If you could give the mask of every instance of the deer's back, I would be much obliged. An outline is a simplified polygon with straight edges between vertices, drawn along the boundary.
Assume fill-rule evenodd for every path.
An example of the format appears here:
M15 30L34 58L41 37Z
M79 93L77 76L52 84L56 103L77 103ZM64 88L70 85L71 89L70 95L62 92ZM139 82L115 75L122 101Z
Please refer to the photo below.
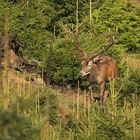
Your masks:
M93 71L93 75L91 75L93 79L94 78L95 78L97 82L98 83L102 83L104 81L108 81L115 78L117 75L117 65L115 61L112 57L106 56L101 56L100 61L96 64L94 64Z

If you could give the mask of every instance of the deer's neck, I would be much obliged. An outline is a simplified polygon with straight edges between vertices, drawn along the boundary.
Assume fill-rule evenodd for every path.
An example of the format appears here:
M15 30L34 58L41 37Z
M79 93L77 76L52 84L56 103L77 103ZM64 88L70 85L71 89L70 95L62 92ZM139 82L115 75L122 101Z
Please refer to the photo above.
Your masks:
M92 83L98 83L99 71L99 66L95 64L93 64L93 68L91 70L90 74L88 76L89 82Z

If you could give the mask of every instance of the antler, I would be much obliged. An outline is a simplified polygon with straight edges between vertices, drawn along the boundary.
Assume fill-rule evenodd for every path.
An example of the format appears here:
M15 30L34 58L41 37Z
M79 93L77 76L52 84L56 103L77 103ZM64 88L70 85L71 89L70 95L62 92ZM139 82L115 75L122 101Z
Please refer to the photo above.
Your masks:
M79 55L81 60L85 60L89 58L87 54L82 48L78 48L79 52Z
M98 56L99 55L103 54L105 52L111 47L113 46L114 42L114 40L115 36L110 34L105 37L109 38L109 41L111 41L111 43L105 47L98 53L90 57L89 58L87 54L80 46L80 42L79 38L80 30L84 22L83 22L79 24L81 25L78 26L77 34L75 35L76 41L76 48L79 50L80 54L79 52L80 56L80 57L82 60L89 59L87 58L91 59Z
M80 42L79 38L80 30L84 22L83 22L79 24L77 34L75 35L76 41L76 48L78 49L79 53L80 59L84 60L88 58L88 56L86 52L80 47Z
M112 36L113 35L109 36L111 35L108 36L110 41L111 41L111 43L105 47L98 53L90 57L90 59L97 57L97 56L102 54L108 50L109 48L113 46L115 37L114 35Z
M80 42L79 38L80 30L84 22L80 23L78 26L78 30L75 36L77 43L76 44L76 48L79 49L80 49Z

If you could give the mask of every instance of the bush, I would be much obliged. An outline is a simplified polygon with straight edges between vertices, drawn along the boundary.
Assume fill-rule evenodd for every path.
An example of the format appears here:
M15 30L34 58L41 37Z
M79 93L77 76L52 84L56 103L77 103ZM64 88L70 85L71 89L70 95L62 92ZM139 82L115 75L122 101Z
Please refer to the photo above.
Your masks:
M74 45L72 44L74 43L69 42L66 40L60 40L57 45L54 51L53 56L52 65L51 82L58 85L65 85L69 84L74 85L79 78L80 65L80 61L78 59L78 55Z

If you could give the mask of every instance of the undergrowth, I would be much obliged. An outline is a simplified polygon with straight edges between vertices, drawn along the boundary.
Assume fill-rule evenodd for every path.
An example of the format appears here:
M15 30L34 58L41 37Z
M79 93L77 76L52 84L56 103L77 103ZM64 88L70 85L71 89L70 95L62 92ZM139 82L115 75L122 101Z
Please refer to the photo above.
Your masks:
M3 98L2 94L0 96L0 139L11 140L34 140L32 139L42 140L97 140L121 139L124 140L133 139L138 140L140 136L139 132L140 130L140 120L139 116L140 109L139 94L140 88L138 83L140 79L137 72L133 72L127 77L122 79L120 78L115 85L114 89L110 88L110 96L108 97L106 106L102 110L97 102L90 101L88 96L86 92L82 93L79 93L79 89L75 93L74 91L62 93L58 89L54 89L44 86L39 86L32 84L23 84L25 85L16 84L14 87L9 85L9 107L7 112L2 109L3 105ZM5 125L8 130L8 134L6 137L4 131ZM2 86L1 88L1 93L2 93Z

